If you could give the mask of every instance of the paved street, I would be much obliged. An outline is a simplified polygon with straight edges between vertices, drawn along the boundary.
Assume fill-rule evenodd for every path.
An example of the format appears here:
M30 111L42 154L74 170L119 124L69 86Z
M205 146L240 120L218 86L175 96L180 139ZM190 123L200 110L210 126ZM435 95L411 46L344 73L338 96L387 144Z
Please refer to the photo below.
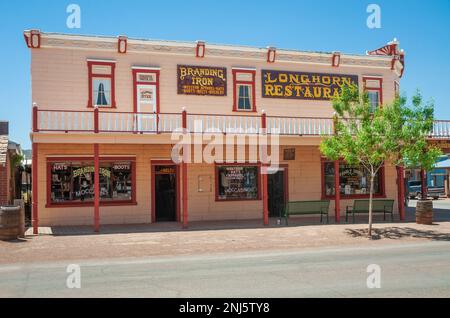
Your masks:
M187 231L180 230L178 223L163 224L116 226L102 226L101 234L93 234L91 227L40 228L41 235L10 242L0 242L0 297L402 297L450 297L450 243L449 200L434 201L436 222L431 226L414 224L413 208L408 209L407 219L411 222L390 223L378 218L374 227L375 240L367 240L365 218L360 218L356 224L339 224L321 225L314 219L293 219L288 227L277 225L273 219L269 227L262 226L260 221L218 222L193 222ZM370 289L366 287L367 267L372 263L381 267L381 289ZM66 271L69 264L79 265L81 270L81 289L67 289L66 281L70 274Z
M352 247L242 253L231 253L208 255L122 259L92 260L80 262L81 270L81 289L67 289L66 284L67 275L66 270L67 262L55 262L21 265L0 265L0 296L29 297L367 297L450 297L450 242L426 242L421 243L399 244L380 247ZM381 289L368 289L366 285L368 275L366 271L368 264L377 264L381 266Z

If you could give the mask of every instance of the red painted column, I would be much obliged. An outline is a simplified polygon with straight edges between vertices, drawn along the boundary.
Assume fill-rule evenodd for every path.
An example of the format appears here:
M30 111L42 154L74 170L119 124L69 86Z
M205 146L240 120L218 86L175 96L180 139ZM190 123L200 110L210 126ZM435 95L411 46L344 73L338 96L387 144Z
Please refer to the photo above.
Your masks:
M183 157L182 159L183 161L181 165L182 175L182 199L183 221L183 228L186 229L188 228L188 191L187 186L188 188L187 175L187 163L188 159L186 154L185 154L183 149ZM183 132L187 134L187 113L185 108L183 108L182 115L182 124Z
M337 160L335 161L334 161L335 181L335 221L336 223L340 223L340 187L339 168L339 161Z
M183 227L184 229L188 228L188 205L187 176L187 163L183 162L182 165L182 184L183 190L182 199L183 219Z
M426 171L423 169L421 169L421 187L422 199L426 199L427 197L427 178Z
M261 186L262 190L263 210L263 223L265 226L269 225L269 221L268 200L268 187L267 162L266 158L260 158L262 159L261 172L262 185ZM266 114L264 110L262 110L261 121L262 134L266 135L267 133L266 129L267 127L267 118ZM262 154L265 156L267 152L267 149L263 149Z
M34 142L32 144L32 218L33 234L37 235L38 233L38 223L39 225L38 218L38 175L38 144Z
M404 167L401 166L397 167L397 168L398 198L398 208L399 212L400 220L405 220L405 197L404 176Z
M33 103L32 114L32 128L33 132L37 132L39 131L38 124L38 108L36 103Z
M263 109L263 111L261 117L261 127L263 130L264 135L266 133L267 123L267 118L266 114Z
M95 107L94 112L94 133L98 133L99 131L99 112L98 107Z
M268 166L264 165L261 167L262 171L261 173L262 179L262 189L263 209L263 222L265 226L269 225L269 221L268 200L268 182L267 167Z
M183 129L187 129L187 112L185 108L183 106L182 115L182 127Z
M94 231L99 233L100 227L100 189L99 184L100 180L99 173L100 166L99 157L99 144L95 143L97 144L94 144Z

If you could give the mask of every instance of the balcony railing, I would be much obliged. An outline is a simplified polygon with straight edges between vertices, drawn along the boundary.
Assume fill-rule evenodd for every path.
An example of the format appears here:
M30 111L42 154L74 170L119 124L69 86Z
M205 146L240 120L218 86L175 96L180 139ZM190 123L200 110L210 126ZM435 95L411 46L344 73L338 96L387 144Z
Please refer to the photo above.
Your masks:
M326 135L331 135L333 130L332 118L277 117L262 115L233 115L211 114L190 114L185 111L178 113L140 113L92 110L94 111L39 110L36 106L33 110L33 132L73 132L112 133L168 133L185 128L193 133L210 132L257 134L265 127L267 133L277 133L283 135L309 135L313 136Z
M194 133L203 132L214 132L231 133L240 134L244 133L249 134L255 134L260 131L262 118L261 116L247 115L249 116L229 115L221 115L199 114L186 114L187 124L187 130Z
M443 138L450 138L450 121L448 120L435 120L433 126L433 131L431 135L431 138L438 138L436 139Z
M203 132L242 133L248 134L259 133L263 128L269 134L277 134L289 136L325 136L333 134L333 118L307 117L288 117L263 115L232 115L210 114L190 114L185 111L178 113L140 113L92 110L92 111L42 110L34 106L33 111L33 132L96 133L131 133L142 134L151 133L155 134L164 133L169 133L186 128L189 132L199 133ZM450 138L450 121L436 120L429 138Z
M327 135L333 135L333 122L332 118L304 117L289 117L267 116L267 127L268 131L278 132L281 135L310 135L314 136Z

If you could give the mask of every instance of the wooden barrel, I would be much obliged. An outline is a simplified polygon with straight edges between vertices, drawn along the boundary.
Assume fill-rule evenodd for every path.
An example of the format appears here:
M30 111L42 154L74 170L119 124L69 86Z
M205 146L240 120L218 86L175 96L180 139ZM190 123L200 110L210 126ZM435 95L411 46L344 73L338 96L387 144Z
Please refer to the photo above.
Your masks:
M418 202L417 200L416 213L416 223L419 224L431 225L433 222L433 202L430 200L419 200Z
M20 207L12 206L2 206L0 209L0 240L10 240L17 239L20 233L20 229L19 225L20 221Z

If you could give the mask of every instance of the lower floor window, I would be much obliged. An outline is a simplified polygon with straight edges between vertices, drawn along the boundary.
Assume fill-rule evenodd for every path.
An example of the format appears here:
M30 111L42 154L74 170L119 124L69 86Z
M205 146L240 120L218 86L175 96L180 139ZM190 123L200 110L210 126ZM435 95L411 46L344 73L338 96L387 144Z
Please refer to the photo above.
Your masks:
M351 165L341 162L339 165L339 191L342 196L368 196L370 193L370 175L364 167ZM335 185L334 162L324 162L323 167L324 186L323 191L323 195L326 197L335 195ZM383 195L382 182L382 169L380 169L377 174L374 180L374 195Z
M51 203L74 203L93 202L94 198L94 161L65 161L63 162L55 162L49 163L50 189L50 199ZM133 162L129 161L101 161L99 173L100 179L100 199L102 202L113 201L132 201L133 195Z
M227 165L225 166L216 166L216 172L217 192L216 196L217 200L255 200L259 199L259 166L251 166Z

